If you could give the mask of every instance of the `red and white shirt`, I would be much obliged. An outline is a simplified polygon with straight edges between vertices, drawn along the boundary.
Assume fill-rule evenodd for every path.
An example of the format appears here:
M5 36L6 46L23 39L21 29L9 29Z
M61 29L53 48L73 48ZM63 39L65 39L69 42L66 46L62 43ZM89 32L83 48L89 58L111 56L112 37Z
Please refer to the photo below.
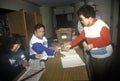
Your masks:
M71 42L71 46L75 46L76 45L83 40L86 39L87 43L89 44L93 44L93 48L97 48L95 47L99 48L104 47L110 44L111 42L111 38L110 33L109 26L101 20L99 19L94 19L92 24L89 26L85 26L82 32L76 39Z
M103 58L107 57L111 55L113 51L111 43L111 39L109 26L101 20L99 19L94 19L91 25L89 26L85 26L83 30L82 31L82 32L76 39L71 42L71 45L72 47L76 45L80 42L85 39L87 42L87 44L93 44L93 49L90 50L92 50L97 48L98 49L99 48L106 47L107 53L102 55L99 54L97 55L90 54L94 57L97 58Z

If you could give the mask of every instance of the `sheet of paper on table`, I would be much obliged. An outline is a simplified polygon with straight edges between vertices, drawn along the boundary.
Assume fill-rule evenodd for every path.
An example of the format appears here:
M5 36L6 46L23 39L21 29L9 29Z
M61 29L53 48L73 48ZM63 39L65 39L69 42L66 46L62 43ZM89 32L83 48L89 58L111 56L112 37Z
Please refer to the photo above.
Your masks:
M70 50L66 52L67 51L61 51L62 54L65 54L65 57L63 59L61 56L61 60L63 68L67 68L81 66L85 65L85 64L75 50L76 49L70 49Z

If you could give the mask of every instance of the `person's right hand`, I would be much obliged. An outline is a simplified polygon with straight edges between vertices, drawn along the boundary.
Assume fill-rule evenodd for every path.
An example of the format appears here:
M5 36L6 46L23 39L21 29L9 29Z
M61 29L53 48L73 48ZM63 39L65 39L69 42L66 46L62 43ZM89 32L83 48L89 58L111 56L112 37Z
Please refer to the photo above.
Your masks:
M54 55L57 57L65 57L65 55L59 52L58 52Z
M22 63L23 68L24 67L25 67L29 66L29 62L25 61Z
M71 45L69 44L64 46L64 50L67 51L71 48Z

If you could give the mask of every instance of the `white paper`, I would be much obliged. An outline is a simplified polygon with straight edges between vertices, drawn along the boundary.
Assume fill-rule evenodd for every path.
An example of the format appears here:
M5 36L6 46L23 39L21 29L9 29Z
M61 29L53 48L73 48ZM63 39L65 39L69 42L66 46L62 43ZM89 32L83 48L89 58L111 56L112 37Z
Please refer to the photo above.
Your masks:
M39 81L39 80L43 73L46 70L42 68L40 65L40 60L32 60L31 58L29 62L30 63L29 67L27 67L25 73L17 81ZM31 77L25 80L24 79L30 76L30 75ZM39 72L37 74L34 73ZM34 76L33 74L35 74ZM33 76L31 76L32 74ZM43 69L43 70L42 69Z
M60 52L66 56L63 58L61 58L61 60L63 68L67 68L81 66L85 65L85 64L80 57L76 52L74 49L70 49L70 50L66 52L67 51L62 51Z

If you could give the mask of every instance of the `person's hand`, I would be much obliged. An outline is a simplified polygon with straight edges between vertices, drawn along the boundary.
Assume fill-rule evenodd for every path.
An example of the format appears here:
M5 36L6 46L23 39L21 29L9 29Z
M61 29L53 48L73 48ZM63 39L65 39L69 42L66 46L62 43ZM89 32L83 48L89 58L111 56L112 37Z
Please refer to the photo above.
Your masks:
M69 44L64 46L64 50L67 51L71 48L71 45Z
M55 57L65 57L65 55L59 52L58 51L55 55Z
M53 43L53 47L55 47L59 45L59 43L55 42Z
M89 44L85 46L86 50L91 50L93 48L93 44Z
M40 59L40 54L35 54L35 58L38 59Z
M59 50L58 52L56 52L55 56L58 57L65 57L65 55L61 53L60 52Z
M25 61L22 63L23 68L24 67L25 67L29 66L29 62Z
M58 52L55 56L58 57L65 57L65 55Z

